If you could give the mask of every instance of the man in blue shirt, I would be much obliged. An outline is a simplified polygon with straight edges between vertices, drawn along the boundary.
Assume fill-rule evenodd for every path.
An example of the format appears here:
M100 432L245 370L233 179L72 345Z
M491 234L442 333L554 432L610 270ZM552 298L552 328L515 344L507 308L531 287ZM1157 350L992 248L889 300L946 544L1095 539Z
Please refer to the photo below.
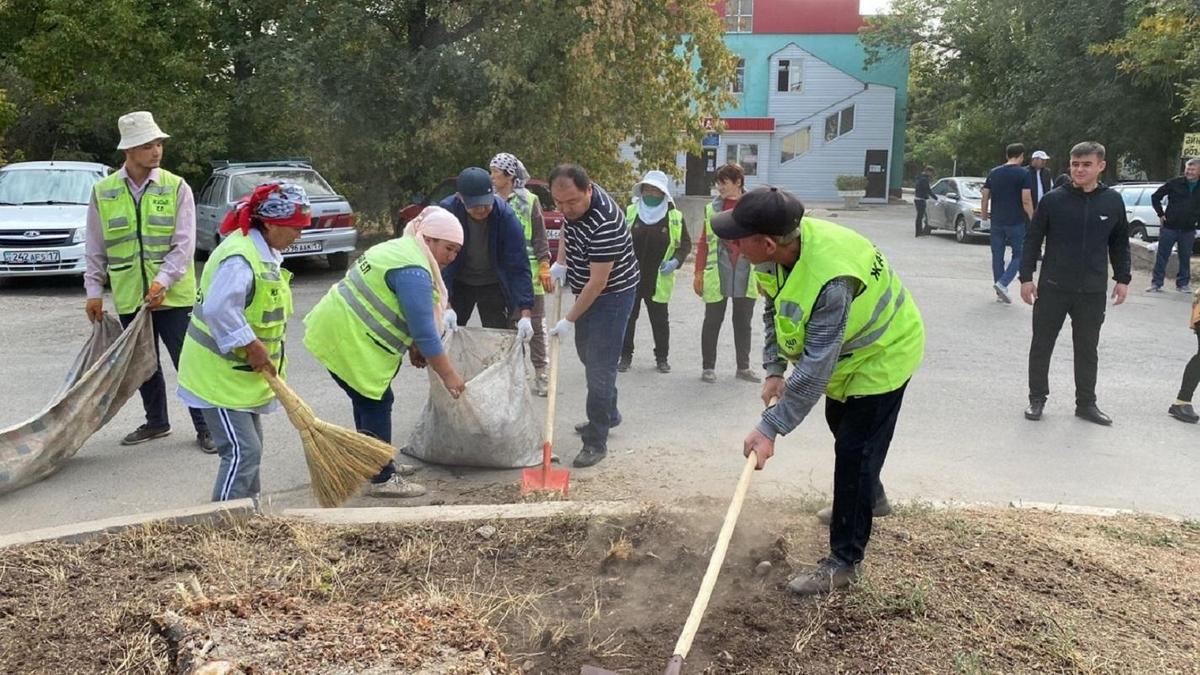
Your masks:
M981 219L990 220L990 235L994 284L997 301L1011 304L1012 300L1008 293L1008 287L1016 277L1019 270L1026 225L1026 216L1022 201L1022 191L1026 183L1027 171L1022 167L1025 151L1024 145L1019 142L1006 146L1007 163L990 170L982 190ZM1012 255L1006 267L1004 256L1006 246L1012 248Z

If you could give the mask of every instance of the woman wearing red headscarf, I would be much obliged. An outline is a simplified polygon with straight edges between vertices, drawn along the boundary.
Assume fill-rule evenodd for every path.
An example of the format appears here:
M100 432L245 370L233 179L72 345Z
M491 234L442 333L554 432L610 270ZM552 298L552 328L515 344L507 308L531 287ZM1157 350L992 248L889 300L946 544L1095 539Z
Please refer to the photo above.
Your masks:
M294 242L311 220L309 200L302 187L284 182L259 186L227 215L219 230L225 238L213 252L205 266L179 366L179 395L188 406L200 409L210 428L221 462L212 495L213 502L257 496L260 491L259 471L263 442L260 415L279 408L273 392L261 372L284 376L286 365L284 342L287 319L292 314L291 273L281 267L282 251Z

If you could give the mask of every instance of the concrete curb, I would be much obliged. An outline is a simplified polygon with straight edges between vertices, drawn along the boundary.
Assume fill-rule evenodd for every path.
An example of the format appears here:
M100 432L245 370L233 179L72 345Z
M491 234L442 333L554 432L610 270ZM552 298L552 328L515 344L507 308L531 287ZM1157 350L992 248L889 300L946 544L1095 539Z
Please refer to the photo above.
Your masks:
M939 510L963 509L965 510L1010 508L1015 509L1044 511L1056 513L1102 517L1131 516L1146 516L1180 522L1187 520L1182 516L1127 509L1017 500L1004 503L982 502L966 502L950 500L925 501L917 500L910 502L899 501L894 503L903 506L914 506L927 505Z
M0 548L16 546L45 541L79 542L105 534L115 533L134 527L154 522L169 522L173 524L189 524L248 519L258 513L258 507L255 500L249 498L223 502L89 521L54 527L22 531L0 536Z
M341 525L383 523L456 522L539 518L561 516L610 516L634 514L647 507L647 503L626 501L570 502L557 501L524 503L473 505L453 505L406 507L319 508L300 508L284 509L274 515L322 524Z

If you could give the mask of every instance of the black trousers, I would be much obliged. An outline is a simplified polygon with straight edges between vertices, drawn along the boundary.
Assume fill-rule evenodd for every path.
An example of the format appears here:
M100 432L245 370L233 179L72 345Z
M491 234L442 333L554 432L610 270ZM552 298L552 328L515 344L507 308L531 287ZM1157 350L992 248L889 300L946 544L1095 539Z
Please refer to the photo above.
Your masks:
M756 299L735 297L733 301L733 327L737 369L746 371L750 366L749 354L751 343L751 325ZM717 344L725 316L729 298L725 298L717 302L706 303L704 320L702 327L702 369L707 370L715 369Z
M1066 317L1070 315L1074 352L1074 369L1077 406L1095 405L1098 362L1098 341L1106 310L1107 298L1106 293L1070 293L1047 288L1039 288L1033 311L1033 331L1029 357L1029 399L1044 401L1049 395L1049 367L1055 344Z
M1195 391L1200 382L1200 328L1196 332L1198 343L1198 352L1192 356L1186 365L1182 379L1181 387L1177 396L1177 400L1191 402Z
M924 236L927 225L927 214L926 212L927 200L923 199L914 199L916 211L915 226L915 237Z
M832 556L847 564L857 564L863 560L872 527L874 505L881 491L880 474L892 440L907 383L895 390L882 394L849 398L844 402L826 398L826 421L835 438L834 498L830 533L830 549Z
M146 424L153 429L169 426L166 387L160 360L159 341L165 346L172 362L178 373L178 364L191 314L191 307L159 309L151 313L153 331L155 336L156 359L160 363L153 376L140 386L139 390L146 415ZM207 431L207 426L199 409L188 408L196 432ZM136 313L119 315L122 326L127 327L135 319Z
M653 335L654 343L654 354L657 361L664 361L668 360L670 335L668 305L664 303L659 303L647 298L637 298L634 303L626 327L622 354L624 358L630 359L634 352L634 344L636 332L636 326L640 313L641 305L645 304Z
M510 324L505 297L499 284L476 286L456 282L451 292L451 306L457 315L458 325L465 326L470 319L476 307L478 307L483 328L510 329Z

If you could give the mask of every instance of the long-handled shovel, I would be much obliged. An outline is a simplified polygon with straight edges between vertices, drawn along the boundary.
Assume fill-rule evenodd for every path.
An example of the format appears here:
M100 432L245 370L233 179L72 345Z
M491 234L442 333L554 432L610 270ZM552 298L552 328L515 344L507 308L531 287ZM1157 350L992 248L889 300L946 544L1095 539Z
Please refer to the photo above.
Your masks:
M559 491L565 498L568 493L570 472L566 469L552 467L552 456L554 424L557 396L557 384L560 343L560 337L555 334L550 341L549 354L550 368L548 394L548 403L544 434L542 466L524 469L522 473L521 494L527 494L537 491ZM555 294L555 325L561 317L562 311L562 289L558 288Z
M732 499L727 511L714 549L700 587L675 648L663 675L680 675L684 661L689 651L709 602L713 590L723 564L736 523L753 474L757 464L757 453L751 452L745 462ZM581 675L618 675L611 671L586 665L581 668ZM772 399L772 406L776 399Z

